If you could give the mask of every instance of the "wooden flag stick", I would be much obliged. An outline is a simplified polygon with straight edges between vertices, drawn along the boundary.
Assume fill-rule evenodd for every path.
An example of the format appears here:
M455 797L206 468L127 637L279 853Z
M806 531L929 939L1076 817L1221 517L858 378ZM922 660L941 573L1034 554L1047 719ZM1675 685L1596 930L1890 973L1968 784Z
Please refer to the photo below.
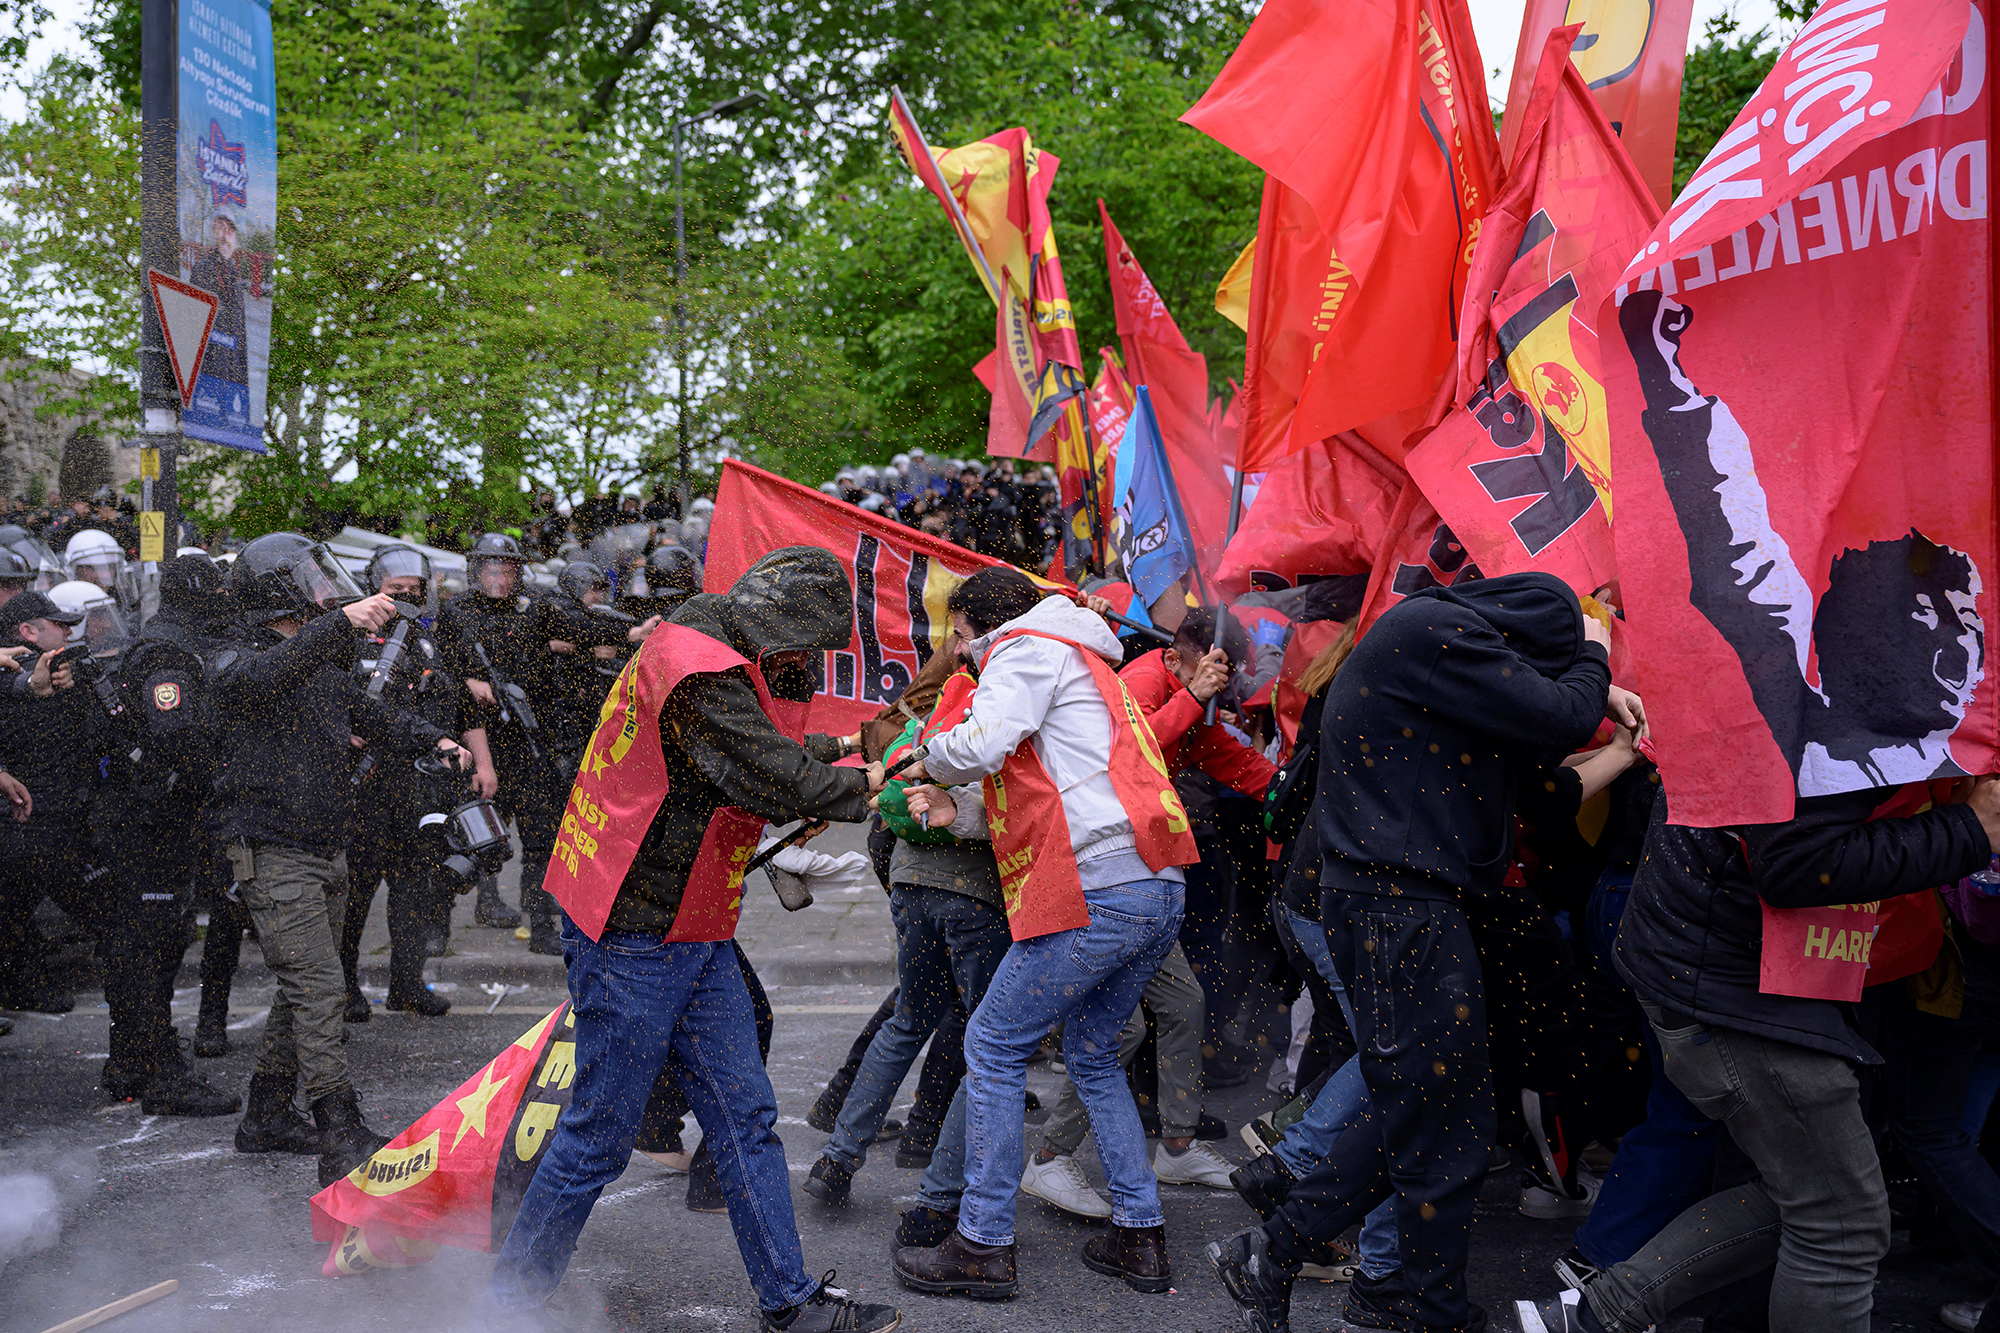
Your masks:
M175 1292L178 1288L178 1280L167 1280L49 1328L43 1333L77 1333Z

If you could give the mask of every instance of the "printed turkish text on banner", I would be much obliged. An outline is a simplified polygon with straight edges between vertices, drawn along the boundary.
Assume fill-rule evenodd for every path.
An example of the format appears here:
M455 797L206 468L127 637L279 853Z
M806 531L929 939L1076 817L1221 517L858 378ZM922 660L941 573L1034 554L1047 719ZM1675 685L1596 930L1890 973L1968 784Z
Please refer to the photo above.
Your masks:
M1995 769L1996 695L1983 661L1996 577L1987 179L1987 10L1958 0L1846 0L1815 12L1659 226L1604 308L1605 360L1619 498L1615 536L1623 591L1674 820L1704 826L1788 819L1794 799Z

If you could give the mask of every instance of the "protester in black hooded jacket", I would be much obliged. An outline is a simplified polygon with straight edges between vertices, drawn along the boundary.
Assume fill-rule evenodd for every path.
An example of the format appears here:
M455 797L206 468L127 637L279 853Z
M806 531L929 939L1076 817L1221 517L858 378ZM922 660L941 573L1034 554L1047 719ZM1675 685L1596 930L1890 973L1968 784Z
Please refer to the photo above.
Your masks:
M1324 1243L1394 1194L1405 1271L1392 1313L1416 1327L1463 1330L1484 1323L1466 1297L1465 1271L1471 1214L1495 1131L1480 960L1463 904L1502 893L1519 795L1561 796L1570 778L1545 770L1550 761L1586 742L1605 716L1610 686L1606 634L1560 580L1527 573L1422 591L1393 606L1364 634L1328 689L1318 749L1320 792L1314 813L1322 847L1322 918L1332 956L1352 998L1356 1042L1372 1107L1266 1223L1210 1247L1218 1274L1252 1328L1278 1330L1287 1324L1292 1278Z
M1901 817L1873 817L1899 790L1883 788L1797 800L1794 818L1779 824L1709 829L1671 826L1667 801L1657 805L1616 945L1615 962L1637 992L1659 1042L1665 1073L1699 1110L1722 1123L1758 1177L1695 1203L1624 1262L1588 1276L1570 1327L1590 1332L1644 1329L1709 1291L1775 1264L1770 1300L1774 1326L1843 1330L1868 1329L1876 1273L1890 1242L1890 1207L1872 1132L1862 1112L1855 1063L1881 1063L1833 1001L1767 992L1760 970L1768 948L1766 909L1844 907L1922 891L1979 871L2000 846L2000 778L1972 782L1968 800ZM1819 925L1818 952L1829 957L1828 936L1866 936Z

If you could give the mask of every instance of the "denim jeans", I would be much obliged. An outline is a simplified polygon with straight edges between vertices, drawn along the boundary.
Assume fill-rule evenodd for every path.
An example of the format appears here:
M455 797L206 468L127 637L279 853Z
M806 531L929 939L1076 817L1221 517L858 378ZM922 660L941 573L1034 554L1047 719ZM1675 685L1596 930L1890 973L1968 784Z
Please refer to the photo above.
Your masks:
M895 1012L872 1039L824 1152L851 1170L858 1170L900 1086L925 1043L962 997L968 1008L978 1005L1012 941L1004 914L973 897L938 888L899 883L892 892L891 906L898 933L898 997Z
M1161 962L1142 994L1143 1009L1154 1014L1157 1055L1157 1106L1163 1139L1194 1135L1204 1105L1200 1080L1205 1008L1205 996L1177 942ZM1073 1082L1066 1082L1044 1126L1043 1145L1060 1155L1074 1154L1089 1128L1088 1116ZM1118 1056L1121 1066L1129 1067L1146 1034L1145 1012L1135 1011L1121 1033Z
M1369 1098L1358 1057L1351 1057L1327 1079L1304 1117L1290 1127L1273 1151L1297 1179L1302 1179L1330 1152L1338 1138L1366 1114ZM1359 1265L1369 1278L1380 1279L1402 1267L1393 1196L1367 1214L1359 1238ZM1286 923L1305 957L1328 983L1351 1032L1354 1024L1351 1002L1334 966L1323 925L1284 907Z
M1027 1059L1045 1034L1062 1022L1064 1063L1088 1110L1111 1190L1114 1223L1131 1228L1164 1224L1140 1119L1117 1060L1121 1032L1157 967L1177 938L1184 901L1181 883L1144 880L1085 892L1090 925L1012 943L966 1031L965 1121L966 1127L965 1185L958 1229L966 1238L984 1245L1012 1245L1016 1197L1023 1169L1023 1102Z
M1394 1201L1405 1283L1424 1327L1460 1329L1470 1317L1465 1278L1471 1218L1495 1130L1480 961L1464 916L1451 901L1328 892L1323 917L1332 956L1350 991L1361 1071L1369 1092L1368 1106L1264 1226L1272 1248L1280 1256L1301 1260L1385 1201Z
M562 934L575 1022L573 1103L565 1109L495 1262L489 1294L497 1309L514 1312L541 1306L560 1282L587 1218L603 1189L625 1172L649 1093L663 1064L670 1065L687 1094L712 1151L735 1237L760 1307L771 1312L802 1303L818 1286L804 1270L783 1146L775 1132L776 1108L774 1092L758 1054L757 1033L733 942L666 942L662 935L608 931L594 943L565 918Z
M1640 1333L1699 1296L1775 1265L1769 1304L1770 1333L1868 1333L1877 1267L1890 1246L1890 1216L1886 1191L1872 1136L1861 1112L1858 1078L1850 1062L1839 1056L1762 1036L1693 1022L1646 1005L1660 1042L1667 1074L1697 1108L1722 1124L1761 1174L1759 1179L1712 1195L1684 1212L1631 1257L1592 1282L1584 1293L1605 1328Z

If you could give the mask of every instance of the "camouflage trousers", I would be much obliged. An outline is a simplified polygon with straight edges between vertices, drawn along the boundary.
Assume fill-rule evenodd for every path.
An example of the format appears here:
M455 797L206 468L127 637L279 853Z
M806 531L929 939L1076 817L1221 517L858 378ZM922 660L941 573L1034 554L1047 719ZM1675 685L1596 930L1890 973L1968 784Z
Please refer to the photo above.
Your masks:
M258 1072L290 1081L302 1076L307 1104L351 1086L343 1042L345 982L338 948L347 900L348 876L344 851L326 859L294 848L266 843L249 843L249 856L243 859L240 842L228 848L239 894L251 917L267 962L277 978L277 994L270 1008Z

